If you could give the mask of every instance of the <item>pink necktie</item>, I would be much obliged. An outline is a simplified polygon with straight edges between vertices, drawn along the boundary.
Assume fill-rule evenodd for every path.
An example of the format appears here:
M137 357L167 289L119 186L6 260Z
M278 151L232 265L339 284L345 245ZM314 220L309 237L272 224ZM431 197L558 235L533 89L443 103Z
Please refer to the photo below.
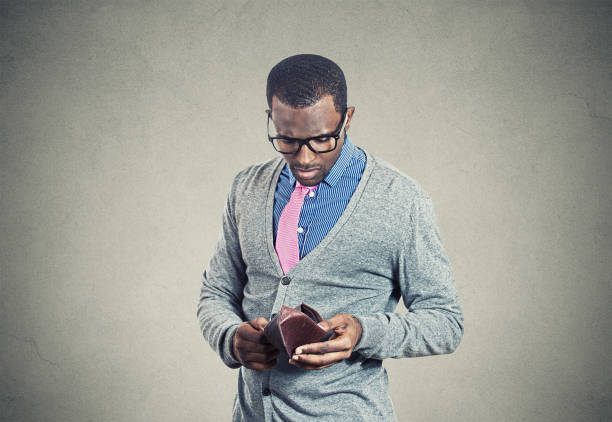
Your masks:
M299 217L305 196L315 189L316 185L311 187L301 185L296 179L296 185L291 196L289 201L284 208L279 219L277 233L275 249L284 275L299 262L299 256L297 232Z

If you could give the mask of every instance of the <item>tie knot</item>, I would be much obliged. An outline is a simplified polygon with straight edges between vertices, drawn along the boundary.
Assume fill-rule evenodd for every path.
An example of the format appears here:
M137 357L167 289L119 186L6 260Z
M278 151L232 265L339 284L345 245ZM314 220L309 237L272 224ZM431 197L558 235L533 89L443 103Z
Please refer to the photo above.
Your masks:
M319 185L311 186L305 186L301 184L296 180L296 187L302 194L306 195L315 190L315 188Z

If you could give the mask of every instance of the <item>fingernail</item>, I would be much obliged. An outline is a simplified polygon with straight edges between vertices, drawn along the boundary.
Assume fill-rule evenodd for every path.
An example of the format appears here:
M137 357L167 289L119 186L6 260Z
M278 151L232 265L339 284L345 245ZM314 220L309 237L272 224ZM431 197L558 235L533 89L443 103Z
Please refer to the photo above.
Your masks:
M296 361L299 360L299 356L295 355L294 355L292 359Z
M298 349L300 348L296 349L295 354L300 354L302 353L302 349Z

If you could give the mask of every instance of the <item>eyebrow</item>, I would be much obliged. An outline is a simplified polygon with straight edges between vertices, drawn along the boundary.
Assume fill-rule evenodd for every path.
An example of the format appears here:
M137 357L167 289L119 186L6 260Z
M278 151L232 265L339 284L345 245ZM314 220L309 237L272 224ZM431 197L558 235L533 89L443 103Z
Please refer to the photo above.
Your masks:
M344 123L346 116L346 111L341 114L341 120L331 132L326 132L304 138L298 138L290 136L284 135L279 134L279 136L286 139L291 140L304 141L302 140L317 138L325 136L331 136L336 135L337 132L341 130L342 124ZM272 118L270 113L268 118L274 122Z

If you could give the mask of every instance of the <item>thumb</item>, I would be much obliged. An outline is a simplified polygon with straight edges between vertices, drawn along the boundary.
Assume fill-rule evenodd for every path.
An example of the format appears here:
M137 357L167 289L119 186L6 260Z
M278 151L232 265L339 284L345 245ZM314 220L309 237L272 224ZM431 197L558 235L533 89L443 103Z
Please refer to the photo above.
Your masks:
M346 324L345 318L344 318L343 314L337 314L332 317L326 320L324 320L318 323L319 327L320 327L327 332L333 330Z
M268 320L263 317L259 317L255 319L250 321L249 322L250 325L257 330L263 330L268 323Z
M332 327L332 323L328 320L324 320L320 322L317 325L321 328L326 332L327 332L333 329Z

